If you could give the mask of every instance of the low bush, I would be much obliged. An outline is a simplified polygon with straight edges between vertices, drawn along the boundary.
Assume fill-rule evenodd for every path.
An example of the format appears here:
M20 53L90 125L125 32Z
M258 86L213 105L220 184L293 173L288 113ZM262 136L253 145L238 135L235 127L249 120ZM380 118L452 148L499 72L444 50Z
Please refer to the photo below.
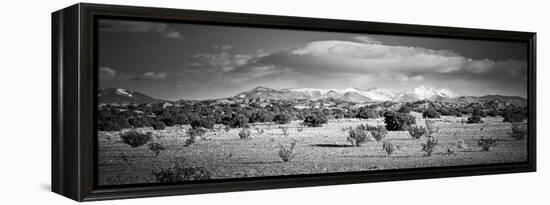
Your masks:
M165 129L166 126L164 122L160 121L154 121L151 123L151 127L152 126L154 130L161 130Z
M296 141L293 141L288 148L282 145L280 145L280 149L279 150L278 155L284 163L290 161L295 158L296 154L297 155L294 151L296 145Z
M388 111L384 113L384 121L386 125L386 129L389 131L402 131L407 130L408 127L416 123L416 121L414 117L410 115L402 113L398 113L393 111Z
M321 127L323 123L324 124L328 122L328 120L324 115L320 114L315 114L317 115L310 115L306 117L303 123L305 126L312 127Z
M149 122L150 121L145 118L141 117L135 117L137 118L132 118L128 119L129 124L135 128L147 127L150 126Z
M357 118L366 119L372 119L380 117L377 111L373 109L364 107L360 107L356 115Z
M419 126L410 126L408 129L409 134L410 134L413 139L419 139L427 133L427 129L423 127Z
M156 178L157 182L164 183L171 183L185 181L196 180L200 180L211 179L211 173L202 167L187 167L183 165L177 164L175 166L165 169L161 169L157 172L153 171L152 175Z
M511 122L509 123L523 122L526 118L526 116L522 114L518 113L513 113L515 114L508 114L504 115L503 123L504 122Z
M376 125L376 129L371 129L369 130L372 137L378 142L382 141L386 136L388 132L387 131L385 127L381 125L377 126Z
M426 109L423 113L423 118L440 118L440 113L438 112L433 108L430 108Z
M435 125L435 121L426 119L425 121L426 129L428 135L431 136L436 133L439 132L439 127Z
M513 123L511 127L511 132L509 132L509 136L515 139L516 140L521 140L526 138L527 136L527 126L524 124L517 123Z
M196 128L189 128L187 131L187 135L189 138L185 141L184 146L184 147L188 147L196 142L196 138L203 135L207 131L203 128L200 127Z
M282 127L281 129L283 133L284 136L287 137L289 136L288 128L286 127Z
M398 111L399 113L410 114L411 110L410 107L406 106L402 106Z
M300 132L304 131L303 130L303 127L297 127L297 131Z
M421 145L422 147L422 151L426 152L426 156L431 156L435 149L438 144L438 140L435 138L431 136L429 136L426 141L426 143L422 143Z
M103 131L118 131L122 130L122 127L117 123L113 121L109 120L100 120L98 124L98 130Z
M382 149L387 153L387 156L391 156L395 151L400 149L400 147L391 143L390 141L384 141L382 145Z
M149 150L153 151L154 152L156 157L161 153L159 152L166 150L166 148L161 144L153 142L154 143L149 143L148 146Z
M487 112L484 111L480 108L474 108L472 111L472 116L487 117Z
M152 133L150 132L145 133L145 134L132 130L133 131L128 131L120 134L120 137L121 139L124 143L129 145L134 148L137 147L147 144L147 142L151 140L152 138Z
M468 124L470 124L483 123L483 122L480 116L471 116L470 118L469 116L466 122Z
M242 128L238 134L241 140L242 139L250 139L250 137L251 133L249 128Z
M347 142L348 141L353 145L351 146L359 147L368 140L367 134L366 131L363 130L359 128L354 128L356 129L351 129L347 138Z
M285 113L281 113L276 115L273 117L273 122L277 123L278 124L286 124L290 123L291 119L291 116Z
M197 120L193 120L191 123L191 127L193 128L197 128L201 127L209 129L213 129L213 128L215 124L215 119L214 119L211 117L207 117Z
M242 114L236 114L238 115L233 115L229 123L229 126L233 128L242 128L247 126L248 124L249 119L244 115Z
M480 137L482 138L478 140L478 146L482 148L482 151L491 151L492 148L497 146L496 141L497 143L497 140L492 138L493 137L488 138Z

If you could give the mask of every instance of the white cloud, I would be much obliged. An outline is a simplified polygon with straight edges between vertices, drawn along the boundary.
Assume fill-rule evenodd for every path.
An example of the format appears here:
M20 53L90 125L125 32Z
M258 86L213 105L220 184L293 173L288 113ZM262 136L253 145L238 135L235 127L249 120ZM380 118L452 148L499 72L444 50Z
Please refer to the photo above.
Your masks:
M243 66L247 64L249 60L253 58L253 56L241 54L232 54L225 52L219 53L210 53L198 54L193 56L193 60L186 65L196 67L205 67L218 69L225 72L233 71L236 67Z
M374 39L374 38L366 36L357 36L352 38L363 43L372 44L382 44L382 42Z
M134 80L163 80L167 78L167 74L166 74L162 72L157 73L155 72L147 72L139 76L135 76L129 77L129 79Z
M464 73L481 74L494 71L496 69L505 67L509 70L521 69L526 63L521 61L502 61L496 62L488 59L478 60L467 58L448 50L435 50L418 47L398 46L393 46L378 44L372 44L344 41L317 41L304 44L291 49L285 50L254 60L260 64L271 64L292 67L310 73L327 71L361 73L400 73L408 75L416 75L424 73Z
M179 32L175 31L170 31L172 32L168 32L164 34L164 37L172 39L176 39L179 40L183 39L183 37Z
M117 73L114 69L107 67L100 67L99 70L99 75L101 80L112 80L116 77Z

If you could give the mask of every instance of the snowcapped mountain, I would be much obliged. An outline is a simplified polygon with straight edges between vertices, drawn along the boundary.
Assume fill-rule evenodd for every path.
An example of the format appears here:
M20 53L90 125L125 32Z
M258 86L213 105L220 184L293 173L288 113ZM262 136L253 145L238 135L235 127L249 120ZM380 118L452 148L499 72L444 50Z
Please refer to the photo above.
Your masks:
M458 94L448 89L442 89L438 90L431 88L423 86L419 87L415 88L411 91L404 92L397 94L393 100L393 101L400 102L409 102L423 100L440 101L446 99L453 99L461 96Z
M121 88L109 88L105 89L98 90L98 103L117 103L121 104L128 103L142 103L161 102L165 100L160 100L138 92L125 89Z
M249 91L242 92L235 96L238 98L251 98L274 99L307 99L314 100L332 98L355 102L381 102L385 101L408 102L422 100L436 100L453 99L459 97L459 95L448 89L443 89L437 90L423 86L421 86L409 91L396 94L388 90L378 88L362 89L355 88L335 89L298 88L286 89L275 89L263 87L257 87Z

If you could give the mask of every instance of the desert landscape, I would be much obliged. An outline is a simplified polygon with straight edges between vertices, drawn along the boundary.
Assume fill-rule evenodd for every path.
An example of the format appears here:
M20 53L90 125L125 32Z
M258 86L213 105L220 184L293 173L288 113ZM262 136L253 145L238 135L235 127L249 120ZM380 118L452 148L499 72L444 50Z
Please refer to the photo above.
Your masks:
M355 33L331 31L287 29L117 19L101 19L99 23L98 39L97 144L97 185L161 184L195 182L206 180L371 171L527 162L529 135L528 44L517 41L495 41L428 36Z
M219 179L343 172L412 168L522 162L527 161L527 122L517 114L507 115L504 110L514 107L514 103L505 103L494 100L466 104L471 106L478 105L485 109L472 109L458 108L461 112L443 116L426 116L427 112L419 112L422 107L439 106L437 110L445 110L441 105L429 101L390 104L386 109L379 103L371 104L367 110L359 102L352 111L354 118L336 115L337 106L347 102L335 103L331 100L305 101L282 100L291 104L293 112L280 111L289 114L288 118L281 121L259 122L252 123L248 120L236 126L230 122L225 125L194 120L188 124L176 124L160 128L154 126L132 126L115 131L100 131L98 138L98 157L99 185L171 182L194 180ZM413 117L415 122L399 130L389 130L385 120L392 117L384 112L400 113L408 111L402 109L390 110L394 108L408 106L414 110L405 115ZM326 122L318 124L308 124L307 116L302 120L291 120L303 110L294 107L313 107L323 101L325 108L304 109L311 113L324 110L332 110L331 114L326 116ZM217 101L209 101L204 106L225 107L217 102L224 101L228 107L239 102L238 110L254 110L249 105L249 100L237 99L222 99ZM108 105L109 109L137 113L124 119L137 119L145 113L128 104L120 106ZM488 104L504 108L495 116L487 116ZM163 110L175 109L172 104L156 103L164 106ZM509 122L504 117L516 116L515 122ZM482 116L480 122L474 121L474 116ZM282 102L265 100L270 105ZM464 112L481 112L482 113L460 114ZM361 111L368 111L366 116L362 116ZM151 119L158 117L153 111ZM129 120L132 124L137 125L136 120ZM454 102L445 105L461 105ZM170 121L166 118L158 122Z

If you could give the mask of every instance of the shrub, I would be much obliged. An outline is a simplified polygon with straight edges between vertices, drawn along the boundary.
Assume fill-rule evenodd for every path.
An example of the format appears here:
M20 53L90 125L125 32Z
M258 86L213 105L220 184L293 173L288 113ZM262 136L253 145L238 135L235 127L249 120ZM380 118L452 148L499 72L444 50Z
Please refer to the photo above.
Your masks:
M278 124L286 124L290 123L291 119L291 116L285 113L281 113L276 115L273 117L273 122L277 123Z
M446 116L451 116L462 117L462 113L456 109L453 108L441 107L438 111L441 115Z
M423 113L423 118L440 118L440 113L436 111L436 110L432 108L430 108L426 109Z
M526 138L527 134L527 126L524 124L517 123L513 123L511 127L511 132L509 132L510 137L511 137L517 140L521 140L525 138Z
M288 129L287 127L282 127L281 129L283 133L284 136L287 137L289 136Z
M395 150L399 150L400 148L399 146L395 145L388 141L384 141L382 145L382 149L387 153L387 156L391 156L395 151Z
M296 141L293 141L287 149L284 145L280 145L280 149L279 150L278 155L281 159L283 162L287 162L292 160L298 154L294 153L293 153L296 145Z
M411 108L407 106L402 106L398 111L399 113L410 114L411 110Z
M185 181L194 180L198 180L211 179L211 173L206 170L205 168L201 167L187 167L182 165L176 164L175 166L167 169L162 169L157 172L153 171L153 175L159 183L171 183Z
M488 111L487 110L487 115L493 117L495 117L499 115L499 112L497 110L493 109L492 109Z
M478 140L478 146L482 148L482 151L489 151L494 147L496 147L496 139L492 139L492 137L488 138L486 138L480 137L482 138Z
M193 120L191 123L191 127L193 128L197 128L201 127L209 129L212 129L214 127L215 123L215 119L212 117L207 117L199 120Z
M138 117L136 118L132 118L128 119L129 124L134 127L136 128L147 127L145 126L150 126L149 122L146 118Z
M148 146L149 150L153 151L155 154L155 156L158 156L162 150L163 151L167 149L161 144L157 143L152 142L154 143L149 143Z
M242 128L240 132L238 134L241 140L242 139L250 139L251 132L250 132L249 128Z
M231 129L231 127L229 126L224 126L224 130L225 132L229 132Z
M518 122L523 122L525 119L527 117L522 114L518 113L514 113L512 114L504 114L503 118L504 116L503 122L509 122L513 123Z
M187 130L187 134L189 138L185 141L184 146L184 147L188 147L196 142L196 137L201 136L207 131L200 127L198 128L190 128Z
M426 130L428 135L431 136L439 131L439 126L438 128L435 124L435 121L425 119L427 120L425 120Z
M258 134L262 134L266 131L257 127L255 128L258 133Z
M306 117L303 123L305 126L312 127L321 127L322 125L323 124L328 122L328 120L324 115L318 114L316 115L310 115Z
M304 131L303 130L303 127L297 127L297 131L300 132Z
M241 114L236 114L238 115L233 115L229 123L229 126L233 128L242 128L248 125L248 122L249 120L245 115Z
M472 116L487 117L487 112L484 111L480 108L474 108L472 111Z
M409 126L416 123L416 121L414 117L410 115L401 113L399 113L392 111L388 111L384 113L385 120L384 118L384 120L388 131L402 131L406 130Z
M385 127L381 125L375 127L377 128L375 129L368 128L370 129L370 133L373 138L378 142L382 141L386 136L387 135L387 131Z
M427 133L427 129L423 127L419 126L410 126L408 129L409 134L410 134L413 139L419 139Z
M173 126L177 124L177 121L175 117L171 116L164 116L159 119L159 120L163 122L166 126Z
M354 128L356 129L351 129L347 138L347 142L348 141L353 145L351 146L359 147L364 143L367 141L367 133L363 130L359 128Z
M427 156L431 156L433 152L434 152L436 147L438 143L438 140L431 136L430 135L427 139L426 143L422 143L421 145L422 147L422 151L426 152L426 154Z
M358 113L356 115L357 118L365 119L369 119L378 118L379 116L378 111L377 113L374 109L370 109L365 107L361 107L360 109L359 107Z
M469 116L466 123L468 124L483 123L483 121L482 121L480 116L471 116L470 118Z
M117 123L113 121L109 120L100 120L98 124L98 129L101 131L118 131L122 130L122 127Z
M149 132L145 134L132 130L133 131L128 131L120 134L120 136L122 140L124 143L129 145L134 148L137 147L139 147L145 144L152 139L152 134L153 133Z
M160 121L153 121L153 123L151 123L151 127L152 126L154 130L163 130L165 127L166 126L164 122Z

